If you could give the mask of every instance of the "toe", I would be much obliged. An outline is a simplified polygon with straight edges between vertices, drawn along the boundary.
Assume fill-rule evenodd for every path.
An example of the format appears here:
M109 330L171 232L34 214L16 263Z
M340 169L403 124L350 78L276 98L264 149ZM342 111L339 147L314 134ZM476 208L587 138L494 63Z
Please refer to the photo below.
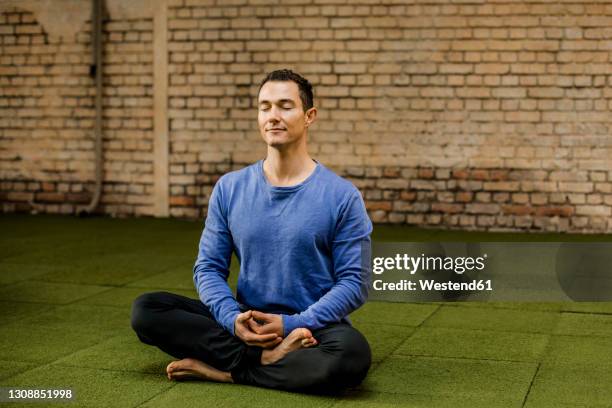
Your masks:
M298 338L305 339L312 337L311 331L305 328L300 328L299 330L298 328L296 334Z

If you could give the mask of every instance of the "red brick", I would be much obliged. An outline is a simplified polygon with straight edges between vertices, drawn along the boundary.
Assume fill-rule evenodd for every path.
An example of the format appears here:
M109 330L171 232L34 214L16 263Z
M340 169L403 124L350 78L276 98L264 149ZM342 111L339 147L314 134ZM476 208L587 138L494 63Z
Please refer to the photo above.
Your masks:
M533 208L529 206L519 205L505 205L501 207L504 214L517 215L528 215L532 214L534 210Z
M466 205L466 212L473 214L496 214L500 212L500 207L498 204L482 203L474 203Z
M170 205L181 206L192 206L194 205L194 201L193 197L189 196L171 196L169 200Z
M519 191L519 181L510 182L506 181L502 182L486 182L483 187L485 190L492 191Z
M538 216L554 216L569 217L574 214L574 208L571 206L544 206L542 207L537 207L534 213Z
M36 201L39 202L63 202L65 199L65 195L62 193L45 192L41 192L36 194Z
M375 211L379 210L386 211L391 211L392 207L392 203L389 201L367 201L366 204L366 209L370 211Z
M509 170L491 170L490 173L490 178L491 180L500 181L504 181L508 179L509 174Z
M90 194L84 193L68 193L64 196L66 197L66 201L73 203L90 203L88 202L92 199L91 198Z
M419 178L428 179L433 179L435 174L433 169L429 168L421 168L420 170L419 168L417 174Z
M404 201L414 201L416 198L416 193L411 191L402 191L400 194L400 199Z
M459 169L461 170L453 170L452 175L453 178L460 179L466 179L469 177L469 173L468 171L464 169Z
M433 203L431 207L431 210L436 212L451 213L459 213L463 211L463 205L459 204L441 203Z
M42 190L46 192L50 192L55 191L56 188L54 183L47 182L43 182L42 185Z
M399 178L401 174L400 172L400 168L398 167L385 167L383 170L383 177L394 178Z
M24 192L8 192L6 195L7 200L10 201L27 201L31 200L33 195L32 193Z
M457 192L456 195L456 201L465 203L470 202L473 200L473 193L471 192Z
M490 176L489 171L485 170L472 170L470 173L470 178L474 179L475 180L489 180Z

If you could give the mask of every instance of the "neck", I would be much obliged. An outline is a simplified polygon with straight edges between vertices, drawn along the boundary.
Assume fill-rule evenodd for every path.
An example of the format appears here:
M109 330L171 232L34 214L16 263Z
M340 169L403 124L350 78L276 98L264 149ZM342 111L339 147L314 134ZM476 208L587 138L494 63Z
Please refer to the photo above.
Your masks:
M298 184L305 180L314 170L316 164L309 155L305 147L302 149L279 149L269 146L267 156L263 164L264 172L270 183L276 186L289 186Z

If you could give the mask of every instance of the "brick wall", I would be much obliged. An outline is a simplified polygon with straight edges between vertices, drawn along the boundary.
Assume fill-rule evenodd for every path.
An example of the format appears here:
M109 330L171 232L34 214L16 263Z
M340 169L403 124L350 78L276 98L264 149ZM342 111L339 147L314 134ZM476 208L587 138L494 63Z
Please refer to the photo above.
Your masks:
M93 171L90 160L93 143L87 139L87 129L92 127L92 100L89 94L87 77L88 67L84 61L86 49L78 42L61 42L59 38L47 35L30 12L16 10L0 14L0 167L4 209L28 210L32 201L44 202L48 212L70 212L73 206L69 203L88 200L83 191L82 179Z
M213 184L221 174L264 157L266 149L257 132L255 102L257 86L266 71L286 66L302 73L313 82L320 116L310 135L310 150L315 158L351 180L362 190L372 221L481 230L612 232L612 74L612 5L601 2L471 1L468 5L449 1L410 2L388 5L367 1L285 1L274 8L258 0L168 0L169 215L179 217L203 217ZM0 124L1 194L4 211L29 210L32 195L48 212L71 211L78 199L88 198L92 187L93 82L87 75L90 54L87 24L72 43L58 42L43 33L16 33L28 25L37 26L26 13L2 13L0 18L2 54L0 58ZM101 211L114 214L152 214L153 194L151 34L151 16L137 20L108 21L105 26L105 177ZM61 69L62 62L31 60L31 71L22 71L36 44L13 45L10 39L24 37L58 48L49 55L57 58L63 46L75 59L62 74L43 71ZM40 118L21 116L41 99L28 93L44 90L45 84L34 81L63 74L67 84L58 83L53 95L80 90L84 94L56 100L57 108L35 109ZM22 151L42 152L43 148L57 155L43 160L27 160ZM44 128L56 120L59 127Z
M31 13L20 9L12 9L0 14L0 183L4 211L39 211L53 213L73 213L90 200L94 179L94 148L95 84L89 73L92 61L89 23L76 36L64 38L45 33ZM104 118L103 122L104 182L101 203L105 212L116 214L151 214L152 164L151 160L152 124L151 21L109 21L104 26Z

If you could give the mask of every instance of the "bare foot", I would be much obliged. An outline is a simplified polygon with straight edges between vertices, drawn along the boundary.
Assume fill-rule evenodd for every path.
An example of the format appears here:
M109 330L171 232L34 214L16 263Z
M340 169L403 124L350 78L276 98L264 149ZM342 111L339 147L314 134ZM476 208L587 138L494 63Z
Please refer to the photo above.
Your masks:
M183 381L181 380L198 380L222 382L233 382L233 380L230 373L218 370L198 360L190 358L186 358L181 360L171 362L166 369L168 378L171 380Z
M263 350L261 360L261 365L266 365L271 364L279 360L292 351L302 348L306 348L314 346L317 344L317 340L313 337L311 331L305 328L297 328L292 331L279 345L272 349Z

